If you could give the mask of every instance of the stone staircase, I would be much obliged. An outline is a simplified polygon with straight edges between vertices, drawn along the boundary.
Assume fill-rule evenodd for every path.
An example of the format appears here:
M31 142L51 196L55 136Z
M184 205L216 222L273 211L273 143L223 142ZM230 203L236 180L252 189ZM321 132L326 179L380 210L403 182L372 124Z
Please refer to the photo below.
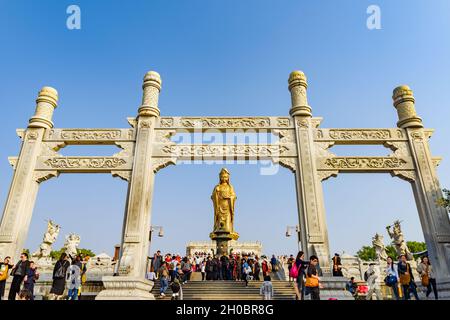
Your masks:
M262 300L262 296L259 294L262 281L250 281L247 288L244 281L225 281L221 280L213 281L196 281L194 280L182 285L183 295L183 300ZM272 282L274 290L274 300L295 300L295 292L294 288L289 282L277 280L273 280ZM170 288L167 289L165 298L160 298L159 294L160 286L159 281L156 281L154 286L152 292L157 300L170 300L171 298L172 292Z

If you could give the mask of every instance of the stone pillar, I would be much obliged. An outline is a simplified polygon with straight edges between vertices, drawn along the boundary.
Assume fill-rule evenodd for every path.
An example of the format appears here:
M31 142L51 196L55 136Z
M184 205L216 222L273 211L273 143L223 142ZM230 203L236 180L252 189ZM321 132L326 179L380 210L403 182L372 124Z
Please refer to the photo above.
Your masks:
M296 134L296 141L298 157L297 162L297 169L295 173L297 200L298 206L300 231L302 246L306 258L313 254L318 255L320 265L325 273L330 272L330 258L328 240L328 235L326 223L321 182L317 175L315 149L313 137L313 130L311 109L307 101L307 79L303 72L299 71L295 71L291 73L288 81L292 104L290 114L294 122Z
M450 223L448 213L445 209L437 204L437 200L443 197L435 167L432 159L428 141L428 136L423 127L421 118L417 116L415 108L415 101L412 90L407 86L400 86L395 89L393 93L393 102L394 106L397 110L399 120L397 124L399 128L403 128L406 132L409 143L410 154L416 170L415 179L412 186L426 244L433 268L438 278L438 289L446 282L449 290L450 288Z
M58 94L56 90L50 87L43 87L40 91L37 98L35 115L30 119L28 127L24 134L21 150L17 161L15 165L15 170L4 210L0 226L0 251L3 256L9 255L13 257L17 260L23 248L28 232L39 184L34 172L38 156L40 155L43 143L42 141L45 131L53 127L52 117L54 110L57 106Z
M154 173L152 167L152 153L155 123L160 114L158 107L158 100L161 87L161 80L158 73L151 71L144 76L142 103L138 111L136 126L137 133L134 154L133 170L129 184L119 264L118 270L119 276L115 277L102 277L106 289L99 294L95 299L155 299L151 293L152 283L145 279L148 252L149 248L150 216L151 210L154 179Z

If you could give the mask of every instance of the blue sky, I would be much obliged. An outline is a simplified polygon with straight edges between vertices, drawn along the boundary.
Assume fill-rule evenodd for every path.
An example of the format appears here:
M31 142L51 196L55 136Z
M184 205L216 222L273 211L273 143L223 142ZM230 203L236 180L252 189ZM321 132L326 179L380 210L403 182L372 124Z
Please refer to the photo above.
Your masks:
M436 130L431 142L432 154L445 157L438 170L442 186L450 187L450 168L448 143L450 110L447 103L450 81L450 1L383 1L379 0L309 1L118 1L1 1L0 13L0 100L2 115L0 161L0 201L4 204L13 172L6 158L18 154L21 145L14 129L25 127L34 110L37 92L44 85L55 86L61 99L53 117L56 127L127 127L126 117L135 116L140 103L142 78L147 70L158 70L163 80L160 107L162 115L250 115L287 115L291 103L286 81L291 70L301 69L308 75L308 97L314 116L325 117L321 127L395 127L398 118L391 102L392 90L399 84L409 84L415 92L417 113L423 118L425 126ZM112 254L113 247L120 239L126 192L125 182L107 175L62 175L41 185L26 246L32 250L37 249L46 225L45 219L51 218L63 226L56 247L61 247L65 233L76 232L81 235L81 246ZM332 251L353 253L364 244L369 244L375 231L385 234L385 227L397 218L402 219L406 239L423 240L411 187L407 182L386 175L340 175L324 182L325 203ZM213 224L210 194L217 180L221 165L179 165L161 170L156 177L152 223L165 226L165 237L155 239L151 249L183 253L188 240L207 240ZM298 223L293 174L284 168L275 176L260 176L258 165L228 165L237 194L236 227L243 241L262 240L266 253L290 253L296 250L295 239L284 237L285 227ZM390 151L382 147L334 147L330 150L339 155L386 155ZM70 147L60 150L65 155L110 155L117 151L110 147ZM370 30L366 27L367 7L373 3L381 7L381 30ZM81 30L68 30L66 9L71 3L81 7Z

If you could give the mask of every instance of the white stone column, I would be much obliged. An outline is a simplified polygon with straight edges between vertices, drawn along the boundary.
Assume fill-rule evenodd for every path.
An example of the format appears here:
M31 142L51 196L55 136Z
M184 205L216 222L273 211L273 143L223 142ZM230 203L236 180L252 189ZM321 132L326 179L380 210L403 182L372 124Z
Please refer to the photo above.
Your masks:
M318 255L320 265L325 273L330 271L330 259L327 229L321 181L317 178L316 155L313 137L313 130L311 109L307 101L307 79L303 72L299 71L295 71L291 73L288 81L292 105L290 111L295 126L297 150L298 155L297 162L297 169L295 173L297 199L298 205L302 247L306 258L313 254Z
M438 279L438 289L445 281L449 290L450 288L450 222L447 210L437 204L437 200L443 197L439 181L431 154L428 141L428 136L423 127L421 118L417 116L415 108L415 101L412 90L407 86L400 86L395 89L393 93L393 103L398 113L399 120L397 126L406 130L406 132L409 142L410 155L413 160L416 172L414 182L412 182L412 186L426 244L432 265Z
M38 189L39 184L36 179L34 171L36 164L37 158L40 154L43 145L42 140L46 130L53 127L52 118L54 110L57 106L58 94L56 90L50 87L43 87L38 94L36 109L35 114L29 121L28 127L24 134L21 150L15 166L15 170L3 214L0 226L0 251L3 256L9 255L17 259L22 250L26 240Z
M106 289L98 295L96 299L155 299L150 292L153 283L145 279L147 257L149 248L150 217L151 213L154 176L152 165L152 157L155 123L160 114L158 107L158 99L161 88L161 80L158 73L151 71L146 74L144 78L142 103L138 111L136 126L137 131L135 144L133 169L129 186L125 214L121 250L118 270L119 276L102 278Z

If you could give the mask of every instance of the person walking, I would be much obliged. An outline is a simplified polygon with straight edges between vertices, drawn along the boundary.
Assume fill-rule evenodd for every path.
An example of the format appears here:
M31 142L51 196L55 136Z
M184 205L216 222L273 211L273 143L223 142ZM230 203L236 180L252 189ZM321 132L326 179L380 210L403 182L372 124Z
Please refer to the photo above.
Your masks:
M292 253L287 261L288 270L289 278L289 282L291 282L295 279L290 276L291 272L290 273L293 263L295 262L294 255L293 257Z
M273 287L270 276L266 276L262 285L260 288L260 294L263 295L264 298L262 299L267 300L272 300L274 294Z
M25 282L24 280L24 288L28 290L31 294L31 299L29 300L34 300L34 288L36 280L40 279L39 278L39 273L37 269L37 267L33 261L30 261L30 267L27 274L27 278Z
M311 300L320 300L320 282L319 273L316 267L318 263L318 257L314 255L311 255L309 265L306 270L305 295L311 295Z
M14 300L16 299L16 295L19 293L21 288L22 282L27 280L27 275L29 272L30 267L30 263L28 259L28 255L25 251L20 256L20 260L13 268L11 272L11 274L13 277L8 297L8 300Z
M158 272L158 277L160 281L160 296L161 298L165 297L165 293L168 287L169 283L169 271L167 267L168 263L164 263L160 268Z
M400 256L400 260L398 264L398 270L400 281L401 286L402 284L402 289L404 297L404 300L409 300L410 298L410 293L412 292L416 300L420 300L417 293L416 286L413 275L411 271L411 267L409 263L408 264L406 256L407 255L403 254Z
M159 249L154 255L152 263L153 269L157 271L158 270L159 270L163 263L163 258Z
M366 298L366 300L372 300L373 293L375 293L377 298L377 300L382 300L381 292L379 282L378 284L379 273L374 263L370 263L369 265L369 269L365 272L364 277L366 282L367 282L369 289Z
M74 259L67 272L68 288L68 300L78 300L78 293L81 286L81 269L80 267L81 263L81 259Z
M246 260L243 265L243 269L245 285L246 287L248 286L248 282L250 278L250 274L252 270L248 262Z
M205 266L206 274L206 280L208 281L213 280L213 275L214 269L213 262L211 256L208 256L207 259Z
M61 254L59 259L56 263L53 272L53 281L52 286L50 292L50 300L55 300L59 299L64 294L66 281L66 275L70 266L69 257L65 252Z
M200 263L200 270L202 277L202 281L205 281L206 275L206 263L203 259Z
M278 268L277 263L278 262L276 257L274 256L276 255L272 255L272 257L270 261L272 267L272 271L275 272L276 272Z
M385 270L386 276L384 280L385 284L392 289L393 293L393 295L397 301L399 299L398 280L399 278L397 265L396 265L391 257L387 257L387 266Z
M268 274L269 276L269 264L267 260L266 256L263 256L262 266L263 278L267 276Z
M6 282L9 276L9 271L14 266L11 264L11 260L10 256L6 256L3 262L0 262L0 300L2 300L4 295L6 284Z
M255 281L260 281L260 265L258 256L256 256L254 261L253 268L253 277Z
M333 271L332 273L333 277L343 277L341 261L340 255L337 253L335 253L333 259L332 257L333 267Z
M305 292L305 271L309 264L308 262L304 260L304 253L303 251L299 251L293 264L291 268L291 274L290 274L296 283L295 288L294 286L296 293L296 298L299 300L304 300ZM296 275L295 273L294 271L296 271Z
M428 256L425 256L421 258L421 263L417 266L417 270L421 277L421 281L423 286L427 288L426 295L427 299L428 298L431 292L432 291L433 291L435 299L436 300L438 300L438 294L435 275L430 262Z
M186 284L190 279L190 278L192 271L192 265L190 261L186 256L182 261L180 266L184 276L183 277L183 284Z

